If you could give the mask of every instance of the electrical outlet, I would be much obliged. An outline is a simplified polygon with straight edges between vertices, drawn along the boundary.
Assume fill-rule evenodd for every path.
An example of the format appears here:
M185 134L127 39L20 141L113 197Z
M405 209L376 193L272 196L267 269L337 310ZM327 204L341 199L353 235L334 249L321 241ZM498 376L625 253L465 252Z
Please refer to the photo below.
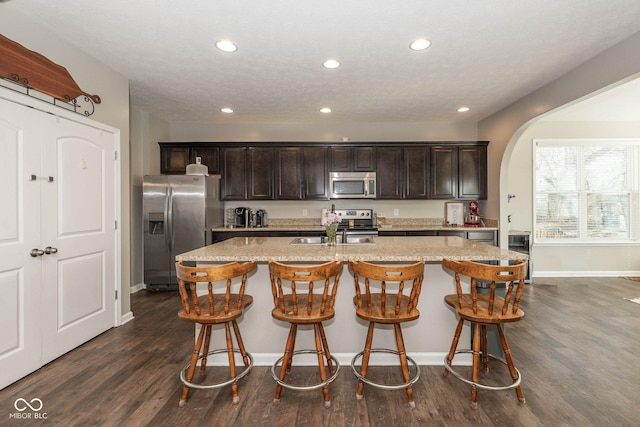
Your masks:
M399 209L394 209L393 214L395 215L393 216L398 216L399 214Z
M308 213L307 209L302 209L302 214L305 218L308 214Z

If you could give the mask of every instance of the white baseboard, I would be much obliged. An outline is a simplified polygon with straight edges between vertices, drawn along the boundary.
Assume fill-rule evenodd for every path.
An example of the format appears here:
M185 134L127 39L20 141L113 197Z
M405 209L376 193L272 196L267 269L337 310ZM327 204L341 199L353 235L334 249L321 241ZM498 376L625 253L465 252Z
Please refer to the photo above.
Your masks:
M146 289L146 285L144 283L140 283L136 285L135 285L130 288L130 293L133 294L142 290L144 290Z
M444 360L447 353L435 352L430 352L426 353L407 353L419 366L444 366ZM399 365L398 355L379 353L371 356L370 362L370 366L395 366ZM282 354L265 353L251 353L254 360L254 366L272 366L278 359L282 357ZM301 354L294 357L294 365L301 366L316 366L318 362L316 354ZM355 353L339 353L333 355L343 367L350 366ZM226 352L219 358L210 355L207 361L207 365L216 366L226 366L228 362ZM471 366L471 354L462 354L456 356L454 365L463 366Z
M120 325L121 326L130 321L134 319L134 316L132 312L130 311L121 316L121 320Z
M542 271L536 270L533 275L534 283L536 278L551 277L560 277L558 278L567 277L640 277L640 271Z

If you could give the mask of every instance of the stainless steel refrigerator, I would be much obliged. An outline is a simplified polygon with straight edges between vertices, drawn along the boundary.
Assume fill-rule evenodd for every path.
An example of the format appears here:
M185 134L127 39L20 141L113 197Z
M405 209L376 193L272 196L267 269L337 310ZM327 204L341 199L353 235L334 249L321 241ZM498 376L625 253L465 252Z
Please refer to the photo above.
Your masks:
M143 182L144 282L149 290L169 290L178 289L175 268L175 255L211 244L211 228L223 226L224 220L224 210L220 195L220 175L146 175Z

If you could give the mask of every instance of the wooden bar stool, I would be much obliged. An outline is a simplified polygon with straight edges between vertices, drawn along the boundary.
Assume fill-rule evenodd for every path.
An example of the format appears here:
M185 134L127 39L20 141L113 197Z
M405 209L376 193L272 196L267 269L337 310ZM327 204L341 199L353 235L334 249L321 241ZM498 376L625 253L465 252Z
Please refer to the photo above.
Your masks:
M461 262L445 259L442 266L455 272L456 294L446 295L445 302L456 310L459 318L450 350L445 360L444 377L450 372L457 378L471 386L471 408L477 409L477 389L492 390L504 390L515 388L518 400L525 403L525 398L520 386L521 376L514 364L502 325L503 323L520 321L525 313L519 309L519 305L527 272L527 262L518 260L515 265L498 266L466 261ZM485 373L489 371L488 359L497 360L507 365L512 381L509 385L489 385L481 383L479 377L479 369L481 359ZM471 379L464 377L453 369L452 362L455 355L460 353L472 353L472 374ZM501 358L488 352L487 339L487 329L489 325L496 325L505 358ZM457 349L464 321L471 322L473 332L472 349ZM470 278L470 293L463 293L460 281L461 275ZM496 295L496 283L506 283L506 297ZM482 282L490 282L490 293L479 293L477 289Z
M328 385L337 378L340 366L337 360L330 352L322 322L335 317L334 305L340 277L343 267L342 261L330 262L315 266L287 265L271 260L269 264L270 278L275 307L272 311L272 318L291 324L283 356L272 365L272 375L277 384L274 402L279 402L283 387L294 390L311 390L322 388L325 407L330 408L330 401ZM313 385L296 385L285 382L285 376L291 370L293 355L317 353L320 378L320 382ZM295 342L298 325L313 325L316 350L304 349L295 351ZM275 371L280 364L279 375ZM330 374L327 378L327 367Z
M227 264L208 267L187 267L180 262L176 262L176 270L183 309L178 312L178 317L184 321L201 324L201 326L191 359L180 372L180 378L184 386L179 406L185 406L190 388L201 389L212 389L231 385L234 405L239 402L237 381L249 373L253 365L253 359L250 353L246 352L236 320L242 315L243 309L253 303L253 298L245 293L247 274L257 269L257 261L240 264L236 262ZM199 359L201 360L200 369L201 376L205 375L208 355L228 353L230 379L206 385L191 383ZM212 326L217 324L224 324L226 335L226 349L209 350ZM236 374L234 353L239 353L242 357L245 369ZM196 293L197 283L207 283L208 294L198 297ZM232 280L236 278L240 278L240 285L238 294L231 293ZM230 329L232 325L238 347L234 349ZM214 288L222 282L224 286L224 292L214 293Z
M412 265L378 265L365 262L349 260L349 267L353 274L355 285L355 293L354 302L357 317L369 322L368 331L363 351L355 355L351 363L352 369L359 381L356 397L359 401L363 395L365 383L374 387L390 390L406 388L409 406L415 408L412 390L412 385L419 379L420 371L419 367L414 360L406 355L405 347L401 327L402 323L418 319L420 315L417 305L422 286L424 271L424 259ZM366 378L371 353L390 353L399 355L401 369L404 383L398 384L383 384ZM386 324L393 324L394 328L397 350L378 348L371 348L375 323ZM379 284L380 292L372 292L372 281ZM356 368L356 360L362 357L360 373ZM415 375L410 377L409 363L415 367Z

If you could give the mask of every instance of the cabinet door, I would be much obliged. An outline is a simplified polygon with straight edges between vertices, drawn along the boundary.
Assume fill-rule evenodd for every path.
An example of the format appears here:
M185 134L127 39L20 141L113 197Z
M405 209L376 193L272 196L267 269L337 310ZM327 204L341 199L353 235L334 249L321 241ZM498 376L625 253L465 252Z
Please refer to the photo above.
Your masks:
M190 150L190 163L195 165L197 156L201 158L201 163L207 166L210 174L220 174L220 148L216 147L192 147Z
M487 199L487 148L484 146L460 146L458 150L458 198L470 200Z
M406 199L426 199L429 195L429 147L404 147L404 156L405 190L404 195Z
M297 200L302 199L302 180L303 176L302 169L303 164L302 157L302 149L299 147L284 147L275 149L276 162L275 193L275 198L282 200Z
M352 147L330 147L330 171L341 172L346 172L351 171L352 159L351 160L352 151Z
M185 144L184 146L161 146L160 149L161 160L160 171L163 174L184 174L186 171L186 167L189 162L189 146Z
M311 200L328 200L328 149L325 147L304 147L303 152L304 190L303 198Z
M245 200L247 197L246 186L247 165L246 156L246 147L229 147L222 150L222 189L221 194L223 200Z
M457 146L437 146L431 148L430 171L430 176L431 180L430 185L430 199L452 199L457 197L458 153Z
M376 152L377 188L377 199L402 199L404 190L403 181L403 149L400 145L399 147L378 147Z
M273 199L273 163L274 157L272 148L249 147L247 152L248 172L247 180L248 184L247 193L247 198L255 200L268 200Z
M353 171L376 171L375 161L376 157L375 158L376 148L374 147L353 147Z

